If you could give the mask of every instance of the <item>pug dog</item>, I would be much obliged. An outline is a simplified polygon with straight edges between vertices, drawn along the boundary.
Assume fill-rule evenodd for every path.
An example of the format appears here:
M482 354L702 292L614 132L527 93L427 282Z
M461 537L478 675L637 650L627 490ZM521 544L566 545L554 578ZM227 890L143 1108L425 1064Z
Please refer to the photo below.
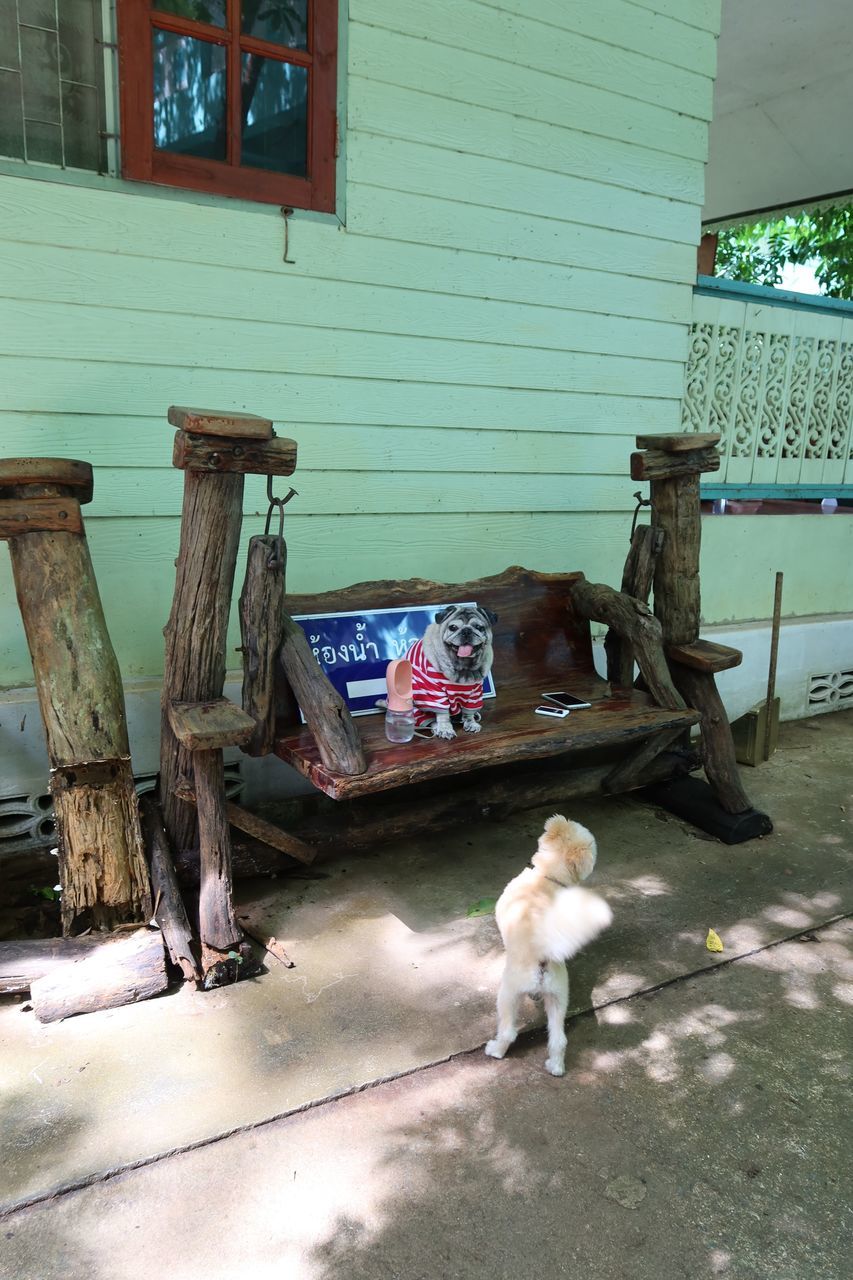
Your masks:
M407 658L412 663L415 718L417 728L429 728L434 736L449 740L456 736L451 717L461 714L463 729L469 733L480 733L480 712L483 702L483 681L493 661L492 628L498 616L488 609L469 605L456 605L440 610L422 638L408 651Z

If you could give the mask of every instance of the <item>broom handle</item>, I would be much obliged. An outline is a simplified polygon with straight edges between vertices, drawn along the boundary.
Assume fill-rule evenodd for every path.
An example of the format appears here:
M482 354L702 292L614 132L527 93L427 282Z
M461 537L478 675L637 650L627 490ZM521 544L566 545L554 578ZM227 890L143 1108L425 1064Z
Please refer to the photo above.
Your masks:
M770 753L771 727L771 719L775 689L779 638L781 619L781 612L783 573L777 571L775 579L775 588L774 605L771 635L770 662L769 667L765 715L764 738L762 758L769 759Z

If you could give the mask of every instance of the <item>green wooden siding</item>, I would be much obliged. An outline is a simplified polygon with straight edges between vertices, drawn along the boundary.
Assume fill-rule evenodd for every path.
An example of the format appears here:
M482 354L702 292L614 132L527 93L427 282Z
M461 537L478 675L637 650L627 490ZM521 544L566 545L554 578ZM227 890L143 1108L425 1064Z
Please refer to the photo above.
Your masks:
M299 441L298 498L288 507L289 583L297 591L326 588L363 578L419 575L458 580L521 562L548 570L582 568L590 577L618 582L634 501L626 464L635 432L677 430L711 104L719 0L537 0L423 0L351 0L347 30L346 220L298 214L291 220L290 265L282 262L283 224L277 208L178 197L98 179L74 185L7 174L0 178L0 420L4 454L58 454L90 459L97 469L87 528L110 627L126 677L159 673L178 534L181 478L170 466L172 433L164 418L170 402L240 408L269 416ZM0 668L5 685L31 683L29 660L16 611L9 607L0 624ZM722 577L705 589L712 620L767 612L747 604L747 576L737 603L725 602ZM249 479L244 539L262 528L264 483ZM830 608L831 585L817 574L802 593L803 612ZM719 521L705 543L724 561L735 521ZM13 600L7 558L0 555L0 599ZM817 521L824 555L836 532Z

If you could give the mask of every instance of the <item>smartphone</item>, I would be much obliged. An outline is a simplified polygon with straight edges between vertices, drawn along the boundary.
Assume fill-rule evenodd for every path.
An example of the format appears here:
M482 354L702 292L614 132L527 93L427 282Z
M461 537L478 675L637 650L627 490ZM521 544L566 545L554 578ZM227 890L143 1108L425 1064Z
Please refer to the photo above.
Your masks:
M544 692L541 696L549 700L558 706L569 710L574 709L587 708L591 706L589 702L579 698L571 693L564 691L555 691L553 692Z
M535 708L535 713L545 716L562 719L569 715L569 709L559 707L555 705L540 705Z

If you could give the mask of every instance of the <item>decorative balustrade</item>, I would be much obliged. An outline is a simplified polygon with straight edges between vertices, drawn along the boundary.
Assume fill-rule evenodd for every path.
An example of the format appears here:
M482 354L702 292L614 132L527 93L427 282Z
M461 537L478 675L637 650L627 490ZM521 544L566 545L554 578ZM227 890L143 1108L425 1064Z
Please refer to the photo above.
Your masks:
M778 493L830 496L853 484L853 304L736 283L702 276L695 292L682 414L684 430L721 432L722 461L718 484Z

